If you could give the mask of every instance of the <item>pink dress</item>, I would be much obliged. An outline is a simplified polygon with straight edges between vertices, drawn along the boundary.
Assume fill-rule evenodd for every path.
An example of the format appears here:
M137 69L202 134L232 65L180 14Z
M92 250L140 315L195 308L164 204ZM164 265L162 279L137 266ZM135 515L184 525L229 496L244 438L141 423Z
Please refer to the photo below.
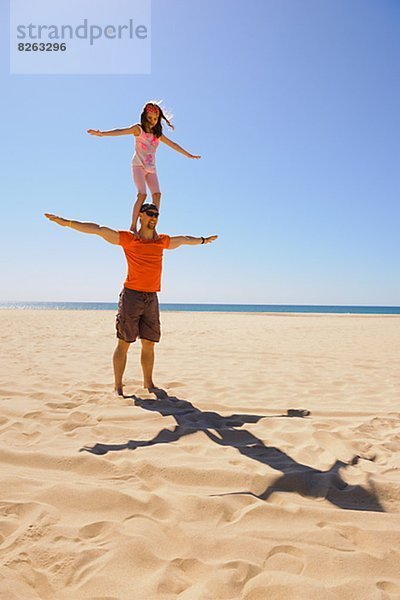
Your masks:
M142 194L146 194L146 186L148 186L152 195L160 193L160 189L155 164L155 153L159 143L159 139L152 133L146 133L139 124L140 130L140 134L135 137L135 152L132 161L132 171L134 182L138 192Z
M153 173L156 171L155 160L155 153L159 143L159 139L152 133L146 133L140 126L140 135L135 137L135 152L132 161L132 166L136 166L143 167L147 173Z

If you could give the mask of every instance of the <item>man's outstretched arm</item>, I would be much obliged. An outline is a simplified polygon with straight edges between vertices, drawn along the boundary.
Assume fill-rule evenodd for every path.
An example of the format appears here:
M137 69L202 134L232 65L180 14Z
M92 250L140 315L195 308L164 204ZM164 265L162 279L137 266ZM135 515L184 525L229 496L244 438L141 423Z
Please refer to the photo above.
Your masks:
M99 235L101 237L106 241L112 244L119 245L119 232L109 228L101 226L97 224L88 222L81 222L73 220L68 220L52 214L45 213L45 217L63 227L69 227L83 233Z
M175 249L183 245L196 245L207 244L212 242L218 238L217 234L212 236L206 237L179 236L175 236L170 238L170 242L168 248L169 249Z

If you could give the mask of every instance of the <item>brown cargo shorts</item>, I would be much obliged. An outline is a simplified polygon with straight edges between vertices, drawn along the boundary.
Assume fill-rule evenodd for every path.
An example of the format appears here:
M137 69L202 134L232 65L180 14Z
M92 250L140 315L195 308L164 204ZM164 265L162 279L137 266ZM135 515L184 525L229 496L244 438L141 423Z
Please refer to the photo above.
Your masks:
M158 342L161 336L159 306L158 300L156 292L143 292L130 289L124 287L119 296L118 309L116 317L116 334L118 338L130 343L134 342L138 337L154 342Z

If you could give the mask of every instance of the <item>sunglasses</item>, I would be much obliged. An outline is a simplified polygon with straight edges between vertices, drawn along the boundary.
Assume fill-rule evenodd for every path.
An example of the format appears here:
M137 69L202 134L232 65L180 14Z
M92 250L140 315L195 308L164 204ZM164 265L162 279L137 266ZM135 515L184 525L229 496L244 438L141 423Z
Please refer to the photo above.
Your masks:
M157 218L158 218L159 214L159 213L150 209L150 210L143 211L150 217Z

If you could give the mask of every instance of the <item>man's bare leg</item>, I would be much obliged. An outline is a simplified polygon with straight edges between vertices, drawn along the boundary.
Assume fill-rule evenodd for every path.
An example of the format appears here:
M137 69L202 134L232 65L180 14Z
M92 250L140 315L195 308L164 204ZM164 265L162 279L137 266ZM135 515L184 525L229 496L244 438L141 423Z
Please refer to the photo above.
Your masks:
M123 376L125 370L127 359L127 355L130 345L131 344L123 340L119 339L113 355L113 363L115 384L114 388L118 395L123 395L123 386L122 382Z
M146 339L141 339L142 344L141 357L141 362L143 373L143 387L147 389L155 388L155 386L152 377L153 373L154 361L154 342Z

